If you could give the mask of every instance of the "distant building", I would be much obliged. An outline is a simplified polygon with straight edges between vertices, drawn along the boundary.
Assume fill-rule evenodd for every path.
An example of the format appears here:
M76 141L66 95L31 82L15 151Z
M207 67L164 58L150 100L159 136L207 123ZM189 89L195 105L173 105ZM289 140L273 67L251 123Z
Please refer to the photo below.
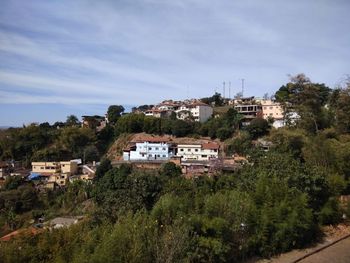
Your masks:
M208 119L212 117L213 113L213 108L207 104L204 103L199 101L192 101L194 102L186 103L182 104L176 111L178 120L179 119L183 119L181 120L189 119L193 118L194 121L203 122L207 121Z
M207 161L211 159L215 159L219 157L219 144L212 142L207 142L209 143L198 144L192 143L194 144L178 144L177 147L177 151L176 156L182 158L182 160L190 160Z
M33 180L40 181L45 183L47 188L54 189L56 185L61 187L65 186L68 181L69 177L78 173L78 160L70 160L72 161L50 162L32 162L32 171L28 179Z
M37 173L51 174L62 173L67 173L71 175L76 174L78 169L78 163L75 161L63 161L59 162L32 162L32 172Z
M272 100L266 100L262 99L264 100L259 100L260 104L261 102L262 110L262 117L267 120L267 119L272 118L274 119L273 125L275 128L279 128L284 126L284 118L283 109L280 103L276 102Z
M128 161L145 160L143 161L152 160L167 160L174 155L171 149L171 145L168 140L160 137L150 137L146 138L131 143L127 148L123 150L123 160Z

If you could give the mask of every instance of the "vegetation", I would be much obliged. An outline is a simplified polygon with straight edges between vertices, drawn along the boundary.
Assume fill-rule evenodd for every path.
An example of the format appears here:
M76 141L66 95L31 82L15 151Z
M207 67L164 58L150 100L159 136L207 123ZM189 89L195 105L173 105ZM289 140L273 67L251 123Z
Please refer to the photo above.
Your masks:
M86 214L84 221L67 229L58 229L44 232L34 236L23 236L7 242L0 242L0 257L3 262L237 262L256 255L266 257L296 248L300 248L320 238L321 225L341 222L343 213L349 214L349 207L340 207L338 199L341 194L350 194L350 120L350 85L332 91L323 84L313 83L303 75L298 75L277 91L276 97L286 109L286 113L296 112L299 117L292 119L286 127L276 130L271 128L266 120L255 119L246 127L241 127L241 116L232 108L225 113L202 124L168 118L158 119L138 114L119 115L114 122L98 133L91 129L65 124L59 129L46 125L31 125L27 127L2 131L0 135L0 151L2 160L11 158L29 161L38 158L54 158L85 154L102 156L111 142L123 133L146 132L156 134L172 134L177 136L200 135L220 139L225 142L227 154L237 153L246 156L250 162L234 173L223 173L215 176L187 179L181 176L181 169L173 163L166 163L157 171L142 171L127 165L113 167L108 159L102 159L93 184L80 182L71 184L64 190L52 191L44 194L39 192L30 184L17 177L7 179L5 186L0 192L0 223L10 230L25 226L29 219L35 219L43 215L47 218L60 214ZM259 137L273 143L267 153L253 146ZM93 204L89 209L82 209L87 201Z

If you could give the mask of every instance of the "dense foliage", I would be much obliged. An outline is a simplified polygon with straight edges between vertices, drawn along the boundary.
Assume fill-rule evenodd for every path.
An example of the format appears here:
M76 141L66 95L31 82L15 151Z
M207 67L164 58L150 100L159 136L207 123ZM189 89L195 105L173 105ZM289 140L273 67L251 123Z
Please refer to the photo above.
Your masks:
M208 136L225 141L225 151L229 154L237 153L246 156L249 162L238 171L189 179L184 178L179 167L172 163L166 163L159 170L147 171L137 169L127 165L113 167L108 159L102 159L93 184L78 182L70 185L64 190L54 191L43 194L35 190L32 185L16 177L8 179L0 193L0 223L12 230L26 225L25 221L43 216L49 219L56 215L73 214L85 214L83 222L72 227L43 232L34 236L23 236L7 242L0 242L0 259L4 262L237 262L256 255L266 257L296 248L300 248L320 238L321 225L340 223L343 212L350 216L350 209L339 205L338 199L341 194L350 195L349 181L350 177L350 84L343 88L331 90L323 84L313 83L303 75L298 75L278 90L276 97L286 109L286 114L295 112L299 117L290 119L286 127L276 130L271 128L268 122L260 119L255 120L247 127L241 127L241 116L233 109L202 124L178 120L172 117L159 119L138 114L128 114L121 116L113 109L114 122L98 133L90 129L77 128L73 117L59 129L46 125L32 126L4 131L0 134L1 159L14 158L28 161L37 158L56 158L67 155L73 156L89 152L92 156L95 149L100 156L107 150L107 145L122 133L146 132L156 134L172 134L178 136ZM268 152L261 150L255 141L261 137L272 143ZM217 104L215 94L208 102Z

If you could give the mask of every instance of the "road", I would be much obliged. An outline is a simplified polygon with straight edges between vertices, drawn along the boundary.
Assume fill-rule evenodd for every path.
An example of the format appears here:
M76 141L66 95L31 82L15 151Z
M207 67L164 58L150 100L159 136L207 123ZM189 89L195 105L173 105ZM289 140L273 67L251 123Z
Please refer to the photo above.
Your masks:
M350 261L350 237L348 238L343 240L319 252L304 259L298 262L303 263L349 263Z

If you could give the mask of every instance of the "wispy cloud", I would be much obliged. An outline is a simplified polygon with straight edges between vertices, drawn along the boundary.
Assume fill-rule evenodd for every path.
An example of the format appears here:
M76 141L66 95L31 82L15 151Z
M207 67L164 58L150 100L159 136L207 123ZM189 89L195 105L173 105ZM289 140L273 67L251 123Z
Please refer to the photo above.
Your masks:
M211 95L215 89L221 90L222 81L231 81L233 93L239 90L240 78L246 78L246 92L250 95L261 95L266 92L272 93L288 80L286 74L304 72L313 80L333 86L350 69L350 36L346 34L348 23L347 18L350 7L350 2L344 0L328 1L324 0L296 1L259 0L236 1L183 0L89 1L52 1L36 0L30 1L4 0L0 12L0 103L49 103L82 104L97 103L136 104L153 103L166 98L198 97Z

